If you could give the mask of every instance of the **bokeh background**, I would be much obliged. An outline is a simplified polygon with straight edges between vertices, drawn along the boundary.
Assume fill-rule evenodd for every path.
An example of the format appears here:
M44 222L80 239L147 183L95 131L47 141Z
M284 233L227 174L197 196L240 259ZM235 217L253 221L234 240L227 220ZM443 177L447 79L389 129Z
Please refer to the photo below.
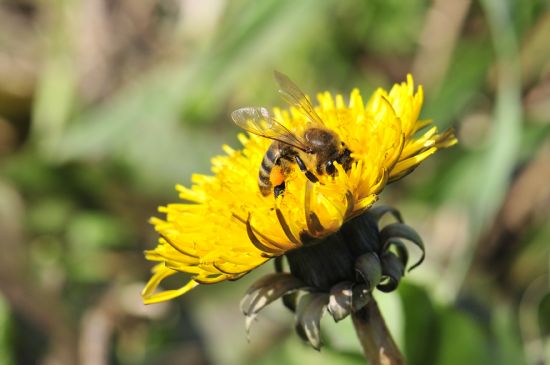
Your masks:
M233 109L246 105L282 106L271 74L275 68L289 75L310 95L326 90L347 94L355 86L365 94L403 80L409 72L425 87L426 101L423 114L442 129L454 126L461 144L436 154L410 176L386 188L381 201L399 207L408 223L421 232L427 247L427 261L404 279L397 293L378 296L389 326L411 364L542 364L550 359L550 41L550 2L546 0L414 0L323 1L261 0L0 0L0 364L363 364L364 360L350 321L335 324L328 318L322 322L325 346L319 354L302 343L293 331L292 316L278 303L261 314L248 339L237 303L249 284L273 267L269 263L239 281L201 287L170 303L144 307L139 295L152 265L144 260L142 251L155 246L157 237L147 221L160 205L176 201L175 183L189 184L192 172L209 173L209 158L220 153L223 142L237 148L236 130L228 115Z

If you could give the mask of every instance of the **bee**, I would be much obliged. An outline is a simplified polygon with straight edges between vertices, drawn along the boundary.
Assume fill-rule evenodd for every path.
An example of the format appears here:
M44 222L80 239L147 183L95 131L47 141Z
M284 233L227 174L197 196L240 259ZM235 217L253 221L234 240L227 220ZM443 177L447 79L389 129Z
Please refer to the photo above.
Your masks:
M320 181L316 174L320 175L327 174L332 176L336 174L335 162L341 164L347 172L352 162L350 151L335 132L328 129L303 92L285 75L275 70L274 75L279 88L279 92L287 102L301 112L306 118L308 123L302 135L295 134L278 121L263 107L244 107L232 112L231 117L238 126L251 133L273 140L270 146L263 157L259 171L258 182L259 189L263 196L267 196L273 191L275 199L285 191L285 179L296 164L311 182L316 183ZM315 173L309 169L308 165L314 168Z

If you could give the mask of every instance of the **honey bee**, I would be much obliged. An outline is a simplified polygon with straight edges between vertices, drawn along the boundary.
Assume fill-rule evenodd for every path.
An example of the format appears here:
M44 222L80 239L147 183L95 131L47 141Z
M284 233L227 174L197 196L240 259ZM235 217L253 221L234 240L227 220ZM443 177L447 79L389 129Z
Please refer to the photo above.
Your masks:
M272 188L275 198L284 192L286 177L296 164L311 182L315 183L319 182L319 178L308 168L308 164L315 167L315 172L319 175L327 174L333 176L337 173L334 162L341 164L347 172L352 162L350 151L336 133L327 128L303 92L285 75L275 70L274 75L279 88L279 92L287 102L301 112L307 119L308 123L306 128L301 136L292 132L270 114L266 108L260 107L246 107L235 110L231 115L232 119L238 126L251 133L273 140L270 146L263 157L259 171L258 184L261 193L265 196L270 195Z

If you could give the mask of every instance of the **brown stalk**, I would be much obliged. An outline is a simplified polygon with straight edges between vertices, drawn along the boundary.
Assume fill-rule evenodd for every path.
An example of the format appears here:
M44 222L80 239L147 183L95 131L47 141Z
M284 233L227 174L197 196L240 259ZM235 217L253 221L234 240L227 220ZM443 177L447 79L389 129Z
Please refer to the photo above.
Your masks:
M371 365L402 365L406 363L391 334L381 314L375 299L371 297L367 305L360 310L352 314L352 319L357 335L362 346L364 353Z

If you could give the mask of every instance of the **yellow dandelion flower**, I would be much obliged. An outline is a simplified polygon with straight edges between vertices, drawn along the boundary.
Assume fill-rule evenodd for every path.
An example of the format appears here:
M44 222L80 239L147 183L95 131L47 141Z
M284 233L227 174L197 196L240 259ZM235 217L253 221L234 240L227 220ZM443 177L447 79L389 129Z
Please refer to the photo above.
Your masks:
M284 175L284 192L276 197L272 194L263 195L258 185L258 174L263 159L273 140L252 133L238 135L242 149L236 150L226 145L222 147L226 154L212 158L212 176L193 175L191 189L178 184L177 189L183 202L162 207L158 210L166 215L164 219L152 217L151 222L160 236L157 247L146 252L146 259L159 263L154 267L152 276L142 293L144 303L157 303L184 294L198 285L238 279L271 258L279 256L337 232L345 222L364 213L374 204L385 185L407 175L424 160L439 149L451 146L457 142L451 130L441 133L427 120L419 120L423 99L422 87L415 89L413 79L409 74L406 82L394 85L389 92L379 88L365 104L357 88L352 91L347 105L342 95L332 95L326 91L317 95L317 105L312 107L307 98L291 97L291 106L288 110L274 109L272 116L294 136L302 136L311 126L311 114L319 118L323 127L335 133L350 152L348 165L338 160L331 161L335 170L331 175L315 168L315 157L303 153L304 163L315 179L305 173L294 163L288 165ZM179 289L156 292L157 287L166 277L181 273L191 275L191 279ZM289 85L283 85L282 95L289 96ZM290 94L300 91L290 84ZM283 78L291 83L285 76L278 74L279 81ZM255 112L266 113L265 109L259 109Z

